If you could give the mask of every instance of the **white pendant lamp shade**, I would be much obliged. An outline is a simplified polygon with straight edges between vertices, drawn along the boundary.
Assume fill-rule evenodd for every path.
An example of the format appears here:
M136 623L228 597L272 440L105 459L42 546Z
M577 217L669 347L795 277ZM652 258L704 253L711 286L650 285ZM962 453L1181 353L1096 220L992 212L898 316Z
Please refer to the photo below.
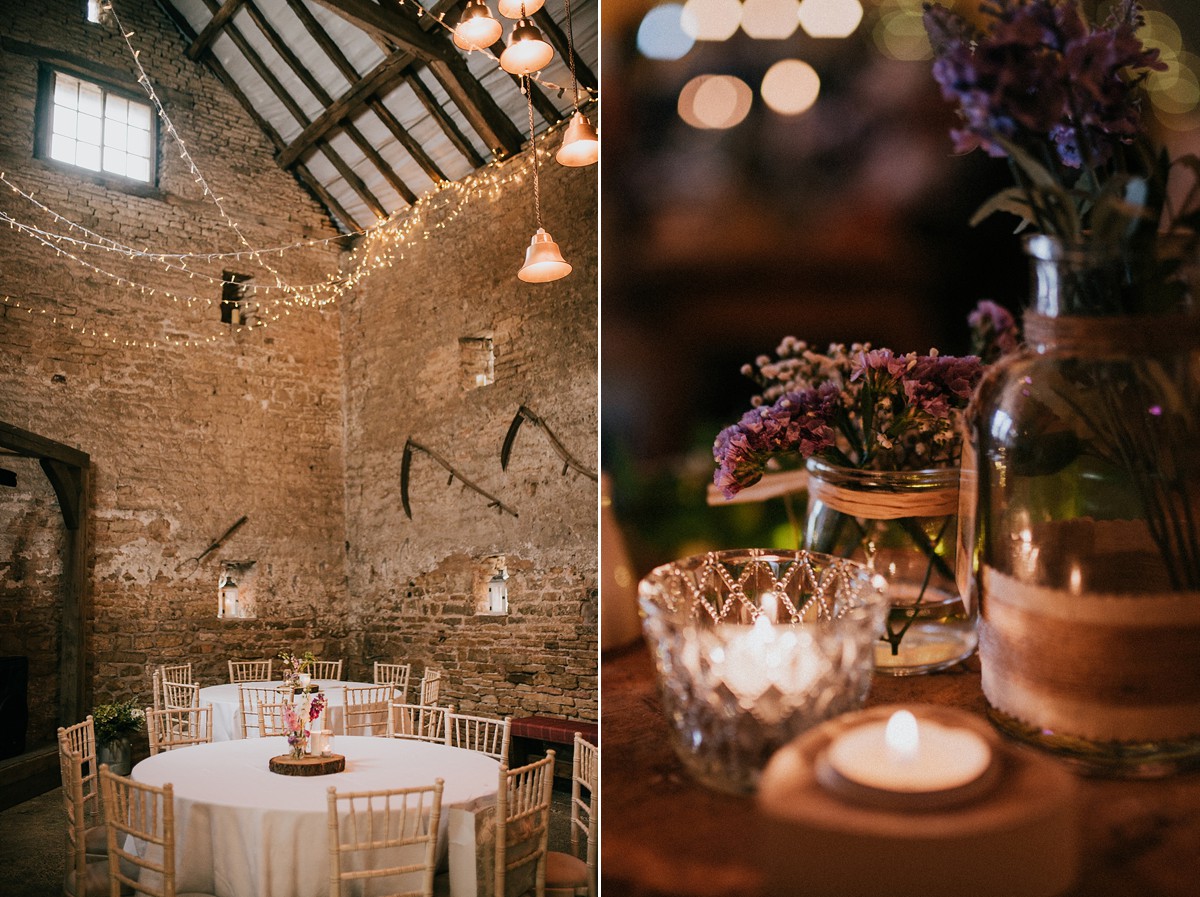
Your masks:
M465 8L453 35L454 44L463 50L476 50L492 46L502 36L502 26L491 14L484 0L469 0Z
M501 15L507 18L514 19L523 18L531 15L544 6L544 0L499 0L498 9Z
M553 281L564 277L571 272L572 266L563 259L557 243L553 239L544 229L539 227L528 247L524 264L517 274L522 281L533 283L541 283Z
M598 159L598 136L595 128L582 112L576 110L565 132L560 148L555 157L560 164L570 167L582 167L596 163Z
M501 55L500 64L505 71L517 75L526 75L539 71L545 67L553 57L553 48L544 39L539 29L527 18L520 18L514 28L508 46Z

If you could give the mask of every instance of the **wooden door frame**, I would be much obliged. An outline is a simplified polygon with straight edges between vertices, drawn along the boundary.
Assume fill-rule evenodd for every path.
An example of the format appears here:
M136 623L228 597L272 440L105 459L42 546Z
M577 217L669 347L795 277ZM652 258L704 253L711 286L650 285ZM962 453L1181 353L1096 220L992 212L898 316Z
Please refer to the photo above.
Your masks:
M90 488L90 457L85 452L0 421L0 451L37 460L55 492L66 529L66 541L64 554L60 632L58 714L60 725L69 725L82 720L89 696L86 681L85 623L89 612L90 584L87 570L90 542L87 516ZM0 809L41 793L58 783L57 746L33 751L4 762L3 784L0 788Z

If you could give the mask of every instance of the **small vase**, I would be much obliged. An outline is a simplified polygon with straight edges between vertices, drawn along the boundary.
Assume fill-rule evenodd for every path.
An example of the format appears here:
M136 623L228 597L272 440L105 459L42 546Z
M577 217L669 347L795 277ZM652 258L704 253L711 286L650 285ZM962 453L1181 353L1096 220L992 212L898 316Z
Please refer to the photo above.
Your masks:
M974 478L973 587L981 603L980 646L983 688L993 722L1004 731L1074 761L1087 771L1151 777L1200 764L1200 677L1194 673L1200 652L1200 317L1184 313L1131 315L1116 313L1130 290L1154 290L1151 297L1183 295L1185 258L1154 268L1154 257L1119 259L1086 246L1069 247L1040 236L1026 243L1033 264L1037 303L1025 321L1027 350L1002 362L984 379L971 415L974 460L963 465Z
M875 670L897 676L927 673L950 666L970 656L976 648L977 607L962 600L955 582L959 468L889 471L862 470L836 467L812 458L808 461L809 495L804 541L807 549L860 560L887 579L890 608L883 637L875 646Z
M132 750L130 738L120 738L112 741L97 744L97 765L108 765L111 771L120 775L127 776L131 773L132 763Z

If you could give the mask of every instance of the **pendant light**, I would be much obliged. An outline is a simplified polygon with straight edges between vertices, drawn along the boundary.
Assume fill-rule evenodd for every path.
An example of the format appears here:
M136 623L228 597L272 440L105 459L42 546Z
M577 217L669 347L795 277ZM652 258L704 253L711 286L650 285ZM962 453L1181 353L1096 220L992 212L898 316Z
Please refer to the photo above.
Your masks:
M485 0L468 0L458 24L453 33L453 40L456 46L465 50L475 50L490 47L502 37L502 26L491 14Z
M545 0L499 0L498 9L501 15L511 19L523 18L533 14L543 7Z
M540 204L540 191L536 137L534 131L534 125L531 87L526 76L522 85L528 99L528 103L533 175L535 210L537 229L526 252L525 262L518 272L518 278L524 282L539 283L550 282L564 277L571 272L572 266L564 260L557 244L543 226Z
M579 86L576 72L570 0L565 0L565 8L567 20L568 54L574 94L574 113L563 137L556 159L560 164L570 167L583 167L597 162L599 150L597 131L579 108Z
M537 26L527 17L524 2L521 6L521 15L513 29L508 46L501 54L500 63L504 70L515 75L527 75L539 71L547 65L553 57L553 48L546 42Z

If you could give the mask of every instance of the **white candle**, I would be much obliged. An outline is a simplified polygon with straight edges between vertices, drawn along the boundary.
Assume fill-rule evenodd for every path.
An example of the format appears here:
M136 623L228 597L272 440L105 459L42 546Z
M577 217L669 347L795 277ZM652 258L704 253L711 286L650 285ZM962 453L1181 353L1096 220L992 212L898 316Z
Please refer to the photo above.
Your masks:
M307 673L301 673L299 676L299 683L302 689L307 689L311 682L311 675Z
M983 776L991 762L991 750L984 736L967 728L946 726L928 719L917 719L909 710L899 710L885 723L880 721L861 724L835 737L828 747L827 760L830 766L845 779L864 786L895 793L920 794L949 790L969 785Z
M779 626L774 623L777 613L773 595L764 595L761 613L747 631L731 639L723 646L713 646L709 655L715 675L744 703L752 703L772 687L785 694L794 695L805 691L821 675L821 663L813 651L811 634L802 627Z

